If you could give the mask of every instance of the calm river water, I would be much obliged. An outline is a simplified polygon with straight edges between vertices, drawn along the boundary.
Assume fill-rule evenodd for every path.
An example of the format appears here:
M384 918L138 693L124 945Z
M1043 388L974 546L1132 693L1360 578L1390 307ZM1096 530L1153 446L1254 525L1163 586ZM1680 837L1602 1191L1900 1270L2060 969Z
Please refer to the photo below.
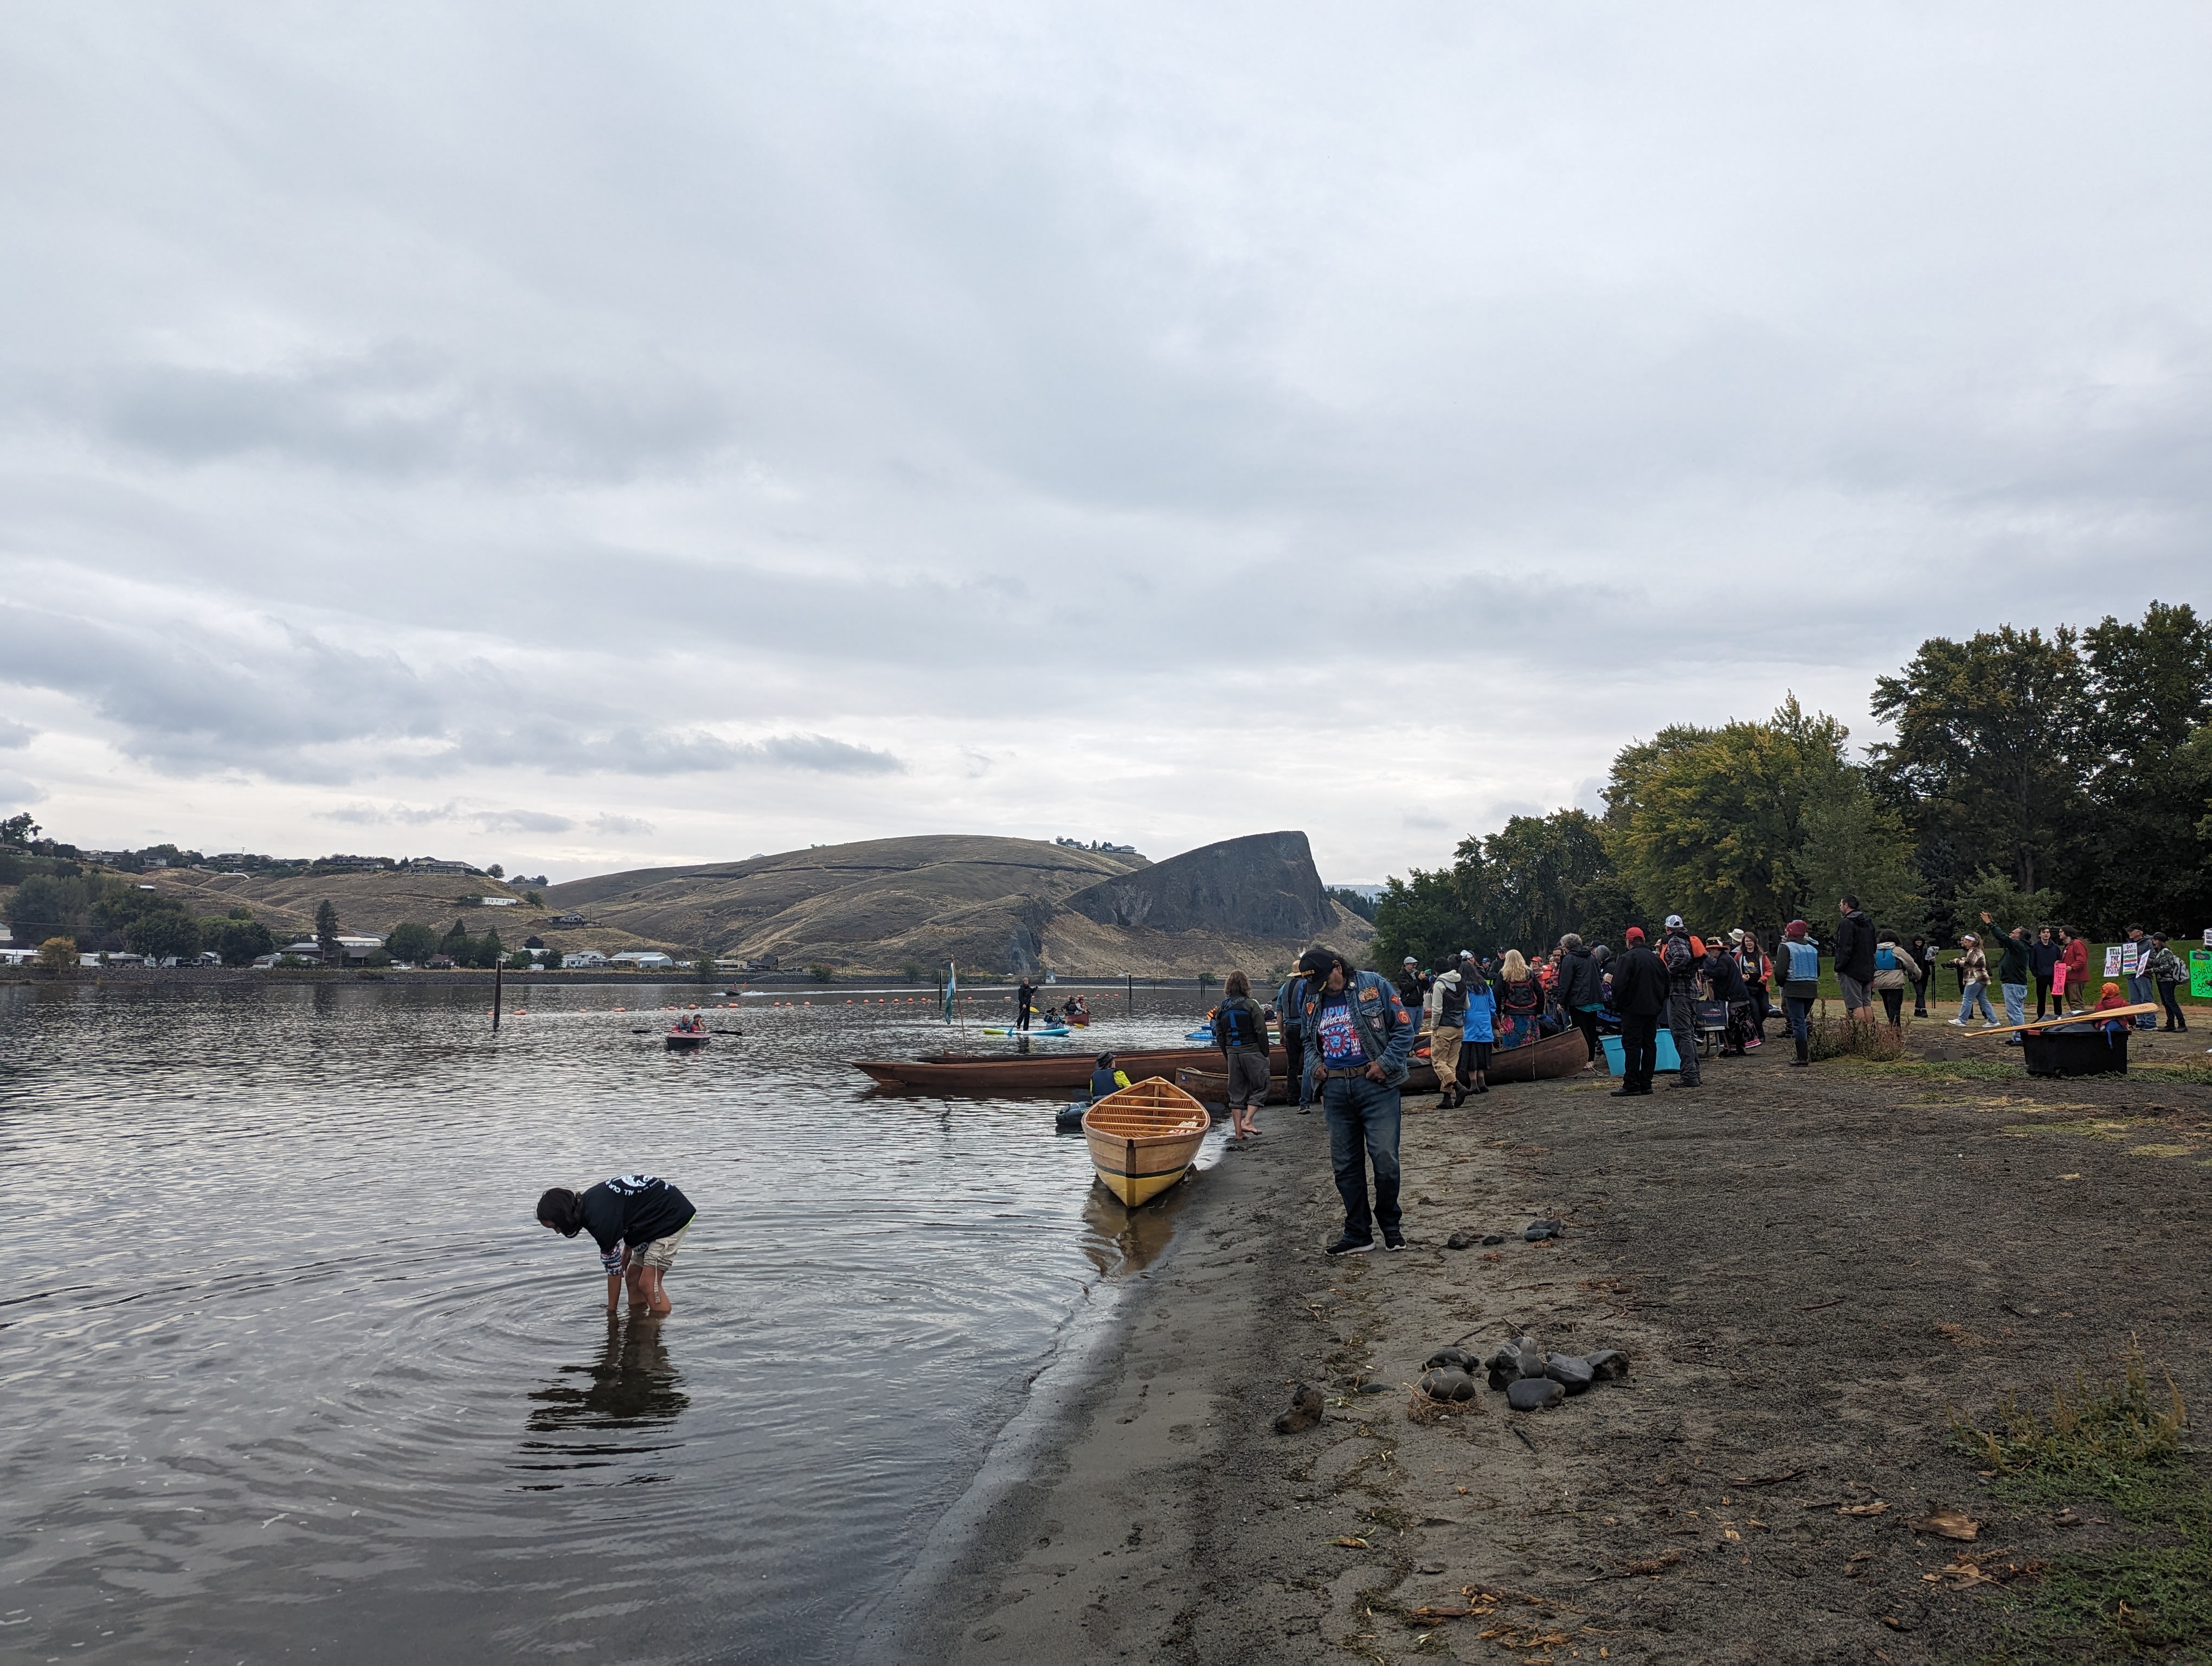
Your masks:
M663 1006L696 990L599 986L529 992L495 1038L483 991L363 983L347 986L0 988L0 1657L13 1661L424 1661L564 1654L596 1662L842 1659L853 1620L898 1578L1096 1282L1145 1254L1091 1185L1081 1139L1054 1134L1049 1103L877 1097L846 1061L943 1046L930 1003L778 1005L753 998L713 1018L745 1030L687 1058L662 1050ZM702 1211L668 1283L677 1312L660 1324L607 1322L596 1253L534 1226L537 1193L637 1170L677 1182ZM1200 1003L1191 990L1104 998L1084 1049L1178 1040Z

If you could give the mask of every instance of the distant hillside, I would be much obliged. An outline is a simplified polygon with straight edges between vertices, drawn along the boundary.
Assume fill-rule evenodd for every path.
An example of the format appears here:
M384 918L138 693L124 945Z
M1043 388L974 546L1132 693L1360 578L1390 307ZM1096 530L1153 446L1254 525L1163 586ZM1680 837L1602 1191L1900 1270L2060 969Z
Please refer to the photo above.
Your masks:
M1141 858L1026 840L951 835L872 841L720 863L608 874L553 887L544 894L550 912L574 911L637 939L755 958L775 956L787 967L823 963L841 969L895 971L908 964L932 970L950 956L981 971L1046 967L1066 971L1167 975L1245 965L1261 973L1289 959L1291 941L1333 930L1349 949L1371 940L1371 927L1325 899L1302 833L1231 841L1152 866Z
M464 910L459 899L467 896L521 897L521 892L482 875L418 873L392 870L347 870L277 879L234 878L195 869L159 869L143 873L112 876L180 898L197 915L221 915L241 903L278 934L312 935L317 904L325 897L334 903L343 933L384 935L405 920L443 927L466 912L471 933L482 933L489 921L507 942L518 942L536 930L545 912L525 903L507 908Z

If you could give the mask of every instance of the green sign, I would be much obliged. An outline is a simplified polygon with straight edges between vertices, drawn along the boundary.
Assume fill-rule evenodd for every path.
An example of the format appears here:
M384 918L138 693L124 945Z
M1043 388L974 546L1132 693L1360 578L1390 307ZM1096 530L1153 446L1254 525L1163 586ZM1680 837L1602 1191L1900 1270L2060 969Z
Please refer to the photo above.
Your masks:
M2212 949L2192 949L2190 953L2191 991L2193 999L2212 999Z

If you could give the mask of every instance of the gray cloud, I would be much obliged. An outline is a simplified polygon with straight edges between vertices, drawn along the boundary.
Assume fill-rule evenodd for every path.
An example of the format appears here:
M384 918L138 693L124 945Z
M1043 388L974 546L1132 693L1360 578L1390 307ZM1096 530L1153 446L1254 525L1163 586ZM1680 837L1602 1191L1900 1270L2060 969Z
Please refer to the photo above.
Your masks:
M591 833L607 837L647 836L657 832L654 824L641 818L604 812L592 819L586 825Z
M49 795L36 784L10 771L0 769L0 809L12 812L20 812L46 799Z
M27 746L38 733L26 725L9 720L0 719L0 749L15 749Z

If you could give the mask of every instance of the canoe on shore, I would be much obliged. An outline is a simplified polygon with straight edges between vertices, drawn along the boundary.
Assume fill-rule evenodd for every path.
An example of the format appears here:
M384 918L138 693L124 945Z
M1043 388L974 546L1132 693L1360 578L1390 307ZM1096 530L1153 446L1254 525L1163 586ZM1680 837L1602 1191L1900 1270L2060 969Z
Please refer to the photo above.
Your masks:
M1095 1055L1087 1052L1043 1055L939 1055L917 1060L855 1061L854 1067L869 1076L881 1091L983 1095L1054 1092L1088 1087ZM1169 1049L1115 1054L1116 1066L1134 1083L1152 1078L1174 1081L1179 1069L1218 1065L1221 1055L1212 1049L1179 1047ZM1278 1050L1271 1062L1279 1073L1284 1069L1284 1055Z
M1218 1070L1184 1068L1176 1073L1176 1082L1188 1093L1206 1103L1226 1103L1229 1078ZM1291 1102L1296 1098L1296 1088L1283 1074L1270 1075L1265 1104L1278 1104Z
M1081 1122L1098 1181L1125 1207L1133 1209L1179 1182L1191 1167L1210 1125L1209 1114L1199 1102L1170 1082L1150 1078L1095 1102Z
M1589 1062L1587 1046L1579 1030L1571 1030L1521 1047L1492 1049L1486 1079L1492 1084L1559 1079L1581 1073ZM1426 1059L1416 1059L1401 1092L1437 1091L1438 1083L1433 1065Z

